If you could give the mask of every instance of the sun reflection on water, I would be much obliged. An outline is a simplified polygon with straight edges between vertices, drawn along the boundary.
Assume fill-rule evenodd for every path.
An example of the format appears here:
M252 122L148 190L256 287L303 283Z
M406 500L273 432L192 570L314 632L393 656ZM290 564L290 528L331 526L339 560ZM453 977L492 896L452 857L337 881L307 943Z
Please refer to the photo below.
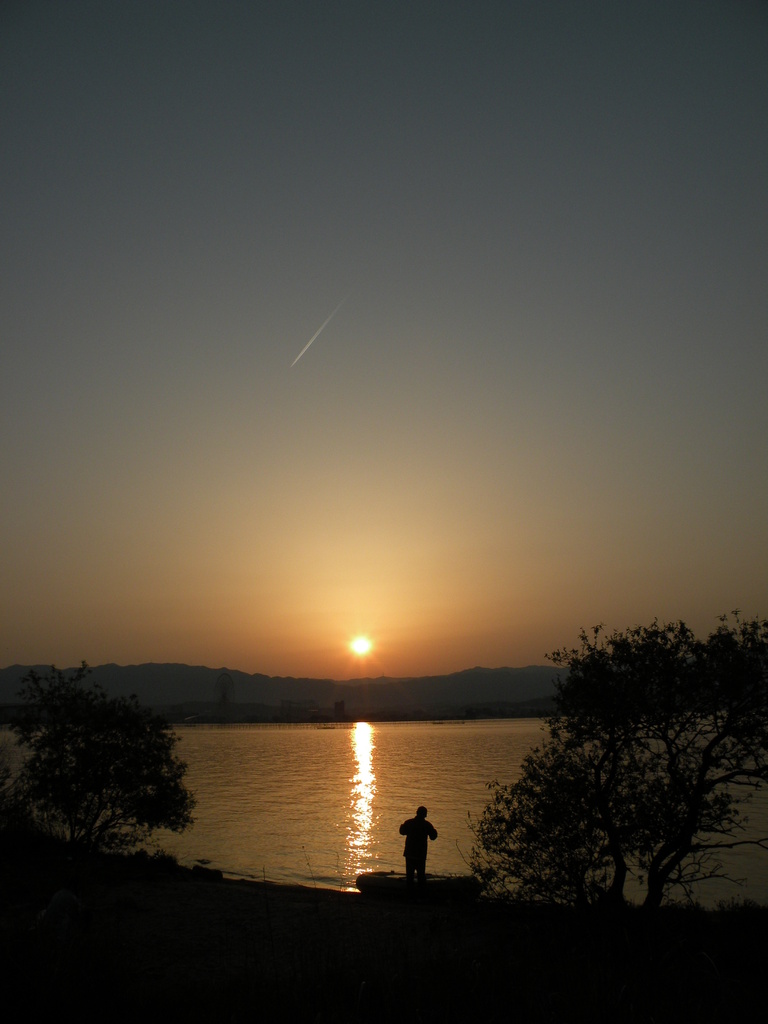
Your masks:
M351 812L347 841L347 862L348 874L355 878L362 871L370 854L371 834L373 823L373 799L376 791L375 776L373 767L374 729L369 723L358 722L350 732L352 748L356 764L356 773L351 782L350 808Z

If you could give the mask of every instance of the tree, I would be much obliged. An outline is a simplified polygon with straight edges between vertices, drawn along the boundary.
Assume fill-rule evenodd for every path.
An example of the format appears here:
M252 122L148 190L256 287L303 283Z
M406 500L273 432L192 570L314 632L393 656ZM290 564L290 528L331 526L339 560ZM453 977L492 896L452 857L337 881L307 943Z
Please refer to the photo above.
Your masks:
M497 781L490 783L491 799L480 819L472 825L476 843L470 855L471 866L487 894L498 898L541 901L549 903L583 905L590 902L591 893L605 873L607 859L596 809L589 802L588 764L578 751L559 741L550 740L541 747L537 747L524 759L520 779L512 785L502 785Z
M30 752L20 772L20 784L38 819L72 843L90 850L117 850L131 847L147 839L158 827L181 832L191 824L194 799L182 782L187 766L173 754L177 740L166 721L140 705L136 696L109 698L98 684L82 685L90 670L85 662L69 676L53 667L46 676L30 671L22 680L20 696L26 706L11 726Z
M654 623L605 636L601 627L581 634L579 648L558 650L548 657L568 674L556 682L556 713L547 722L550 738L525 760L520 780L508 786L494 785L492 801L476 824L472 866L490 890L520 898L576 903L604 901L623 902L628 874L637 874L647 908L657 908L673 885L690 896L692 883L723 875L717 852L747 843L768 848L768 837L747 835L744 809L752 793L768 779L768 621L741 621L736 612L702 642L682 623Z

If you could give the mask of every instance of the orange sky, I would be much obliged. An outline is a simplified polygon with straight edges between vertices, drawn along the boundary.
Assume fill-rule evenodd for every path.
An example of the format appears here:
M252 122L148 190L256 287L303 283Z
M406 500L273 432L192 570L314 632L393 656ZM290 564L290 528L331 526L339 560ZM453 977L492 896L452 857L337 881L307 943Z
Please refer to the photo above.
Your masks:
M768 281L768 16L764 5L676 3L478 5L447 0L438 18L419 4L307 6L297 19L277 5L183 5L75 3L59 6L32 2L0 15L4 109L0 273L2 364L0 664L184 662L285 676L420 675L470 667L544 663L546 651L576 643L579 628L681 618L704 634L725 611L765 616L766 608ZM354 659L347 644L359 632L373 640L371 655ZM294 367L295 357L346 295L348 299Z

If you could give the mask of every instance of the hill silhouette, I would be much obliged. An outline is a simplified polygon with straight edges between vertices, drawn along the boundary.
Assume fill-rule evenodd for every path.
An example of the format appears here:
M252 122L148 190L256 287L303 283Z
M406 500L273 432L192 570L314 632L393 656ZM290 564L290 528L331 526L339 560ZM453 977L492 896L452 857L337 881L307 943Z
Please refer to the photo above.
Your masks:
M400 678L386 677L339 680L271 676L247 673L227 668L151 663L125 666L109 664L94 667L90 678L101 685L109 696L135 694L143 704L160 709L194 712L193 704L209 710L223 705L221 678L225 673L232 681L227 687L226 702L230 712L253 710L255 717L271 718L266 709L283 709L293 707L299 717L311 709L332 709L342 701L347 717L364 715L431 716L448 712L480 716L484 713L543 713L554 691L555 669L543 666L530 666L522 668L472 668L446 675ZM0 704L17 704L20 680L31 667L43 674L49 666L14 666L0 670ZM265 709L260 716L256 710Z

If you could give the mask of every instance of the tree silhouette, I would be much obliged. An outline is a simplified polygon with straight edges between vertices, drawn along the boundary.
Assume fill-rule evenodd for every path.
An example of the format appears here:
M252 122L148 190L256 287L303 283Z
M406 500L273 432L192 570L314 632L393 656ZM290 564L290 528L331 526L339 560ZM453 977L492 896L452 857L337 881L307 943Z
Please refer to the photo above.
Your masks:
M683 622L642 626L605 636L600 626L581 634L579 648L556 650L549 658L569 674L557 680L556 713L548 721L549 739L525 759L520 780L510 785L492 784L492 800L473 827L476 841L472 854L472 868L494 894L569 903L624 902L628 874L637 874L647 908L657 908L673 885L690 897L693 883L724 875L718 852L745 844L768 848L768 837L747 835L744 808L754 790L768 780L768 621L742 621L736 612L701 642Z
M18 779L39 823L72 843L90 850L128 848L144 840L158 827L180 832L191 824L194 799L182 783L187 766L173 754L177 739L164 719L141 706L135 696L110 699L99 685L82 685L90 670L85 662L70 676L52 667L44 677L31 670L23 679L20 696L26 706L11 726L29 752Z

